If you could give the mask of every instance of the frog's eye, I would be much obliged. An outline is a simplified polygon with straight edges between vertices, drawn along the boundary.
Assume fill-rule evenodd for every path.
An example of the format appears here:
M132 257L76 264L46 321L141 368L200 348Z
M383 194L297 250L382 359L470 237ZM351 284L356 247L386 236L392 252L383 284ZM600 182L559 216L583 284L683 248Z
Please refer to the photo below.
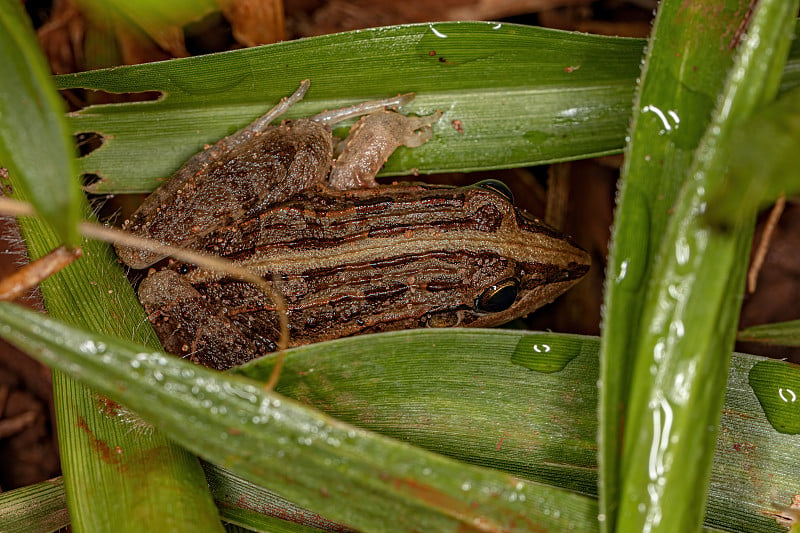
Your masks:
M513 193L507 185L501 181L494 179L487 179L476 183L474 186L487 190L495 192L513 204L514 200Z
M517 297L519 290L519 283L517 279L513 278L508 278L489 287L476 299L475 306L479 311L494 313L506 310L513 305Z
M177 272L181 275L185 275L189 273L193 268L193 265L187 264L183 263L185 264L182 264L178 267Z

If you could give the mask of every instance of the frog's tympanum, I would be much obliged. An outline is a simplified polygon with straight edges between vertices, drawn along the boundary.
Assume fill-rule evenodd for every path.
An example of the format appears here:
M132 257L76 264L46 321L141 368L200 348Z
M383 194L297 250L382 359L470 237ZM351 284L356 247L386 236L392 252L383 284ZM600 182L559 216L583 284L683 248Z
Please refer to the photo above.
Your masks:
M589 256L561 234L513 206L510 192L497 181L466 187L450 187L419 184L376 185L373 177L398 145L416 147L428 141L441 112L421 117L404 116L390 109L410 101L412 94L273 125L268 125L303 95L308 83L254 123L195 155L167 182L148 197L123 227L133 233L171 244L225 257L258 273L284 295L292 346L357 334L419 327L494 326L519 317L553 300L583 276L589 268ZM225 369L275 350L279 334L279 320L273 299L249 283L177 262L151 272L139 287L139 297L166 350L214 368ZM117 246L119 257L132 268L145 268L163 259L155 253ZM362 116L345 141L345 147L337 157L330 124L352 116Z

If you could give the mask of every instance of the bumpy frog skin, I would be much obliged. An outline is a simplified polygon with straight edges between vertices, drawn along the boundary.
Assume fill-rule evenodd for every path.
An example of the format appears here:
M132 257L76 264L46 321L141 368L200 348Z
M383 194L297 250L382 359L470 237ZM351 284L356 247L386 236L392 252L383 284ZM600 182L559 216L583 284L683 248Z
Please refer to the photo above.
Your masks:
M439 112L423 117L405 116L387 109L408 103L413 95L367 103L277 125L268 125L306 92L306 82L296 93L247 127L222 140L191 158L170 180L152 194L122 227L136 234L228 258L255 271L269 282L278 277L277 289L285 296L292 346L356 334L416 327L493 326L521 316L548 302L579 280L589 268L589 257L564 236L514 207L509 194L493 184L459 188L413 184L378 186L373 178L398 145L416 147L432 139L431 127L442 116ZM206 365L223 370L275 350L280 325L273 300L248 283L175 262L162 270L152 271L139 287L139 296L166 350ZM343 152L335 159L330 124L346 118L364 115L351 130ZM163 258L155 254L119 246L116 252L132 268L146 268Z

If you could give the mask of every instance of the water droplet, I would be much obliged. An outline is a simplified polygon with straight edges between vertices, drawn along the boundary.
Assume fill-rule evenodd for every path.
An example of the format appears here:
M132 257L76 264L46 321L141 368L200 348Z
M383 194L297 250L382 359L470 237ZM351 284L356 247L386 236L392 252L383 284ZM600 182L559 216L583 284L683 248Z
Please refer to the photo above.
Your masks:
M627 272L629 261L630 260L626 259L620 262L618 274L615 278L615 283L619 283L625 279Z
M762 361L752 367L749 374L749 383L760 403L767 419L776 431L786 434L800 434L800 371L790 364L778 361Z
M553 134L546 131L536 130L530 130L523 133L522 137L531 144L536 146L540 146L547 143L553 138Z
M685 238L685 236L679 236L675 242L675 255L677 263L682 266L687 264L689 260L691 250L689 244Z
M662 338L655 343L653 350L653 361L657 363L663 361L666 349L666 345L664 339Z
M511 362L532 370L545 373L553 373L561 370L581 352L582 343L580 339L573 339L566 337L555 337L540 335L528 335L520 337L511 358ZM542 342L546 338L546 343Z
M680 124L680 117L675 110L669 110L665 111L654 105L646 105L641 109L642 114L653 113L660 122L661 128L658 132L659 135L663 135L677 130Z
M684 325L682 321L678 319L674 319L669 325L670 335L671 335L678 339L682 338L685 334L685 330Z
M436 37L442 38L446 38L449 37L445 34L436 29L433 24L430 24L429 27L432 32Z
M620 289L630 292L638 291L647 267L646 257L648 258L650 222L649 203L646 198L634 185L628 184L623 195L629 220L637 222L619 225L620 230L614 237L615 257L619 258L619 263L610 265L612 278Z
M84 353L89 354L103 354L106 350L106 345L101 342L96 342L92 340L84 340L79 346L79 350Z

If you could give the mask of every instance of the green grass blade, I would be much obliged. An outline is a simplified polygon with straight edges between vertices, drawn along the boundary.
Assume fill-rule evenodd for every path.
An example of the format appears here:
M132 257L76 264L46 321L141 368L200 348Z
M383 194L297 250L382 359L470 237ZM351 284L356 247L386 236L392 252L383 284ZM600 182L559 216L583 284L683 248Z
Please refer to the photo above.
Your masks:
M11 304L0 304L1 335L45 363L64 370L131 408L185 447L253 482L272 486L283 496L315 512L362 530L437 531L460 528L490 531L530 531L538 528L594 530L597 505L589 498L483 468L469 466L342 423L285 397L266 391L258 381L213 371L132 343L99 335L87 343L86 334ZM25 333L32 326L39 334Z
M64 485L62 478L57 478L7 492L0 493L0 531L20 533L39 533L59 530L67 526L69 522Z
M380 432L472 464L501 468L520 477L545 480L563 487L573 486L577 471L589 476L586 485L591 490L594 472L593 457L595 383L598 373L598 338L492 330L422 330L351 338L289 350L280 389L349 423ZM791 387L800 383L800 367L746 355L733 356L712 476L706 526L728 531L781 532L771 502L788 505L796 491L795 475L797 435L777 431L771 420L792 420L791 413L772 404L771 396L780 399L773 383ZM296 506L285 506L279 498L219 468L207 464L206 471L224 518L255 529L270 529L259 513L266 512L277 518L300 515ZM220 446L228 450L225 461L231 461L239 445L230 442L232 430L212 432L218 443L204 445L206 423L224 423L231 413L216 413L202 402L212 400L201 388L191 409L170 413L175 407L170 399L158 400L174 360L165 359L166 367L158 366L144 389L130 392L166 418L179 419L183 436L208 449ZM68 360L76 347L97 347L106 340L78 332L78 340L64 344L62 329L45 330L38 316L13 333L27 344L46 345ZM323 486L331 505L329 475L341 480L341 474L335 467L330 474L319 468L311 492L318 494ZM547 354L561 355L562 368L555 372L532 371ZM105 343L94 362L108 364L114 373L126 367L107 354L115 345ZM268 359L240 370L259 378L271 370ZM281 493L285 482L297 490L296 483L278 476L266 485ZM596 529L594 516L574 526L580 531ZM107 386L123 383L129 388L128 378L105 376ZM185 388L190 390L198 375L185 374ZM762 377L764 364L775 365L766 381ZM372 501L375 512L383 512L385 504ZM521 416L518 410L506 408L521 404L526 408ZM258 450L256 442L247 442L245 448ZM289 453L296 443L280 446ZM233 403L211 403L215 409ZM417 481L424 484L430 476L420 476ZM313 512L331 516L316 506ZM560 522L556 530L564 530L568 524ZM10 307L0 306L1 317ZM182 370L197 368L181 364ZM285 474L294 468L285 465Z
M460 331L449 342L434 330L421 330L412 335L398 333L372 337L369 342L353 343L349 338L329 343L321 350L308 347L293 351L277 391L319 408L340 419L371 430L408 441L432 451L472 463L502 470L523 478L589 494L596 493L596 420L592 413L597 399L595 381L588 376L596 375L595 346L583 337L571 335L546 336L514 334L489 330ZM262 382L267 380L272 369L272 359L262 359L232 370Z
M401 149L387 162L386 173L438 172L510 167L618 152L624 135L642 41L588 35L497 23L466 22L398 26L323 36L226 53L56 77L59 87L82 87L117 92L162 91L163 97L158 101L88 107L70 117L75 132L98 132L106 138L106 145L80 160L82 171L99 175L103 179L92 187L95 192L149 191L206 143L215 141L265 112L280 98L292 93L303 78L312 80L308 95L287 116L307 116L317 111L404 92L417 92L417 98L406 110L424 114L440 108L445 115L435 128L433 141L413 150ZM460 132L452 123L460 120Z
M623 491L617 525L618 531L692 531L699 530L712 466L713 449L724 397L724 384L728 376L728 357L733 345L754 220L745 213L728 232L709 227L704 215L707 193L726 177L727 161L720 147L752 112L775 96L792 35L793 15L798 10L798 1L766 0L759 3L750 22L747 39L739 46L720 100L695 156L662 240L644 308L625 425L625 456L622 463ZM660 9L677 14L683 12L680 2L664 2Z
M694 3L690 9L681 10L670 2L662 3L655 22L633 113L633 124L623 169L606 278L601 380L599 452L601 514L605 517L604 530L614 531L622 477L622 422L631 385L640 322L647 288L653 275L652 266L680 188L694 152L711 117L713 106L732 61L730 28L737 28L748 3L742 0L725 7L719 2L715 17L707 16L713 2Z
M271 491L249 482L227 470L211 463L202 463L212 493L220 509L224 521L259 531L269 531L273 532L292 531L314 532L321 531L336 531L342 533L348 533L355 531L345 525L328 520L320 515L298 506Z
M199 527L211 531L220 526L217 513L203 480L202 472L195 458L169 441L160 432L141 432L123 418L115 416L116 406L97 393L62 373L53 371L53 385L62 469L67 486L71 520L76 531L134 531L167 528L173 531L194 531ZM139 338L157 346L157 341L140 312L129 284L115 264L115 259L108 247L95 241L82 244L84 258L42 283L42 292L50 315L99 331L130 338ZM21 227L34 257L40 255L58 242L57 237L36 221L28 220Z
M743 329L737 334L737 339L741 341L753 341L786 346L800 346L800 320L782 322L759 325Z
M162 91L163 100L89 107L70 116L73 132L98 132L106 138L105 146L79 161L81 171L101 177L90 187L93 192L149 192L206 143L213 142L260 115L280 98L291 93L302 79L310 78L313 84L305 100L286 116L300 116L362 100L409 91L418 92L417 101L406 109L422 113L441 108L446 115L435 128L434 141L413 150L401 149L386 165L385 174L399 174L505 168L618 152L623 148L644 41L596 36L505 24L461 22L387 27L312 38L226 53L55 77L60 88L78 87L116 92ZM699 74L690 72L689 88L701 99L714 99L707 89L715 74L704 67ZM794 46L784 81L785 90L800 84L800 43ZM461 120L463 135L452 125L453 120Z
M170 442L159 432L137 432L135 426L116 416L116 406L86 387L58 371L53 371L53 389L62 469L66 485L72 523L75 531L136 531L165 528L175 531L189 531L200 527L210 531L221 526L208 490L203 485L203 475L196 458ZM83 257L43 282L41 288L47 310L51 316L91 330L138 340L155 347L159 344L109 246L93 241L82 242ZM60 238L38 219L20 219L20 224L31 259L39 258L60 244ZM25 200L19 180L12 174L9 181L16 197ZM87 214L89 210L84 199L81 206ZM165 500L170 502L169 509L164 506Z
M581 336L488 330L435 331L425 330L372 336L368 339L346 339L298 348L289 352L279 388L280 392L314 406L342 420L474 464L497 468L524 478L593 494L596 480L594 440L598 339ZM752 370L767 359L738 354L734 355L718 438L705 525L729 531L782 531L774 519L773 502L789 505L796 490L795 473L796 435L777 433L772 414L766 413L750 384ZM264 359L235 370L260 380L268 376L272 361ZM800 383L800 367L779 361L782 374L779 384ZM542 362L561 361L556 372L542 372Z
M79 241L77 226L81 213L79 206L81 194L78 184L73 142L64 117L64 106L56 91L45 60L40 50L34 33L20 2L0 2L0 78L0 166L8 168L9 173L17 177L16 185L21 188L42 216L58 234L61 241L75 246Z
M790 197L800 194L800 159L796 156L800 150L800 89L796 88L782 94L776 101L762 107L732 133L729 141L721 147L729 166L727 178L715 190L709 191L709 204L708 217L711 222L723 225L731 224L745 213L751 215L773 203L780 194Z

